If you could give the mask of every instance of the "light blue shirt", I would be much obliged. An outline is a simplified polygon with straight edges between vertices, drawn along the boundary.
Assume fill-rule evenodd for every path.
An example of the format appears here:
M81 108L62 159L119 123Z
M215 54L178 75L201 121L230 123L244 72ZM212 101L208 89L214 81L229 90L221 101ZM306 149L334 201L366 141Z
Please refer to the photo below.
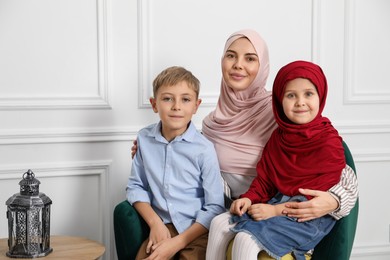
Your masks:
M150 204L156 213L160 216L164 223L172 223L180 234L190 227L195 221L209 229L212 218L217 215L225 212L224 205L223 187L218 160L213 144L197 131L192 121L185 133L169 142L161 135L161 120L158 124L154 124L144 128L138 133L137 145L138 149L133 161L131 172L127 187L127 200L132 204L136 202L146 202Z

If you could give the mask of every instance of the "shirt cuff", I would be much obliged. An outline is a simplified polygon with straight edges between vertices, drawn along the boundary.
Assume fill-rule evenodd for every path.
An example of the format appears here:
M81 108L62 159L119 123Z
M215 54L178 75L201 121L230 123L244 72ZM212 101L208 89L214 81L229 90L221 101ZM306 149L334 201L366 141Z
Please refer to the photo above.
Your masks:
M338 220L342 218L342 216L340 214L340 208L341 210L340 203L340 197L330 189L328 192L336 201L338 205L337 204L337 208L332 212L328 214L334 218L334 219Z

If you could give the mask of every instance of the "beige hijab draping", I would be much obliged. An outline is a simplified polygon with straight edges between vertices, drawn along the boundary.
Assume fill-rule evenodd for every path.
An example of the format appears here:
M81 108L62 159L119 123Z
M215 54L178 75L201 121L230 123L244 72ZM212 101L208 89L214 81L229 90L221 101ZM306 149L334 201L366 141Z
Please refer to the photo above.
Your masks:
M222 59L226 51L234 41L245 36L251 42L255 49L260 61L260 68L255 79L247 89L237 92L230 88L225 82L223 78L221 83L220 94L216 109L209 114L203 121L202 131L205 136L214 143L219 159L221 170L228 173L244 175L256 176L256 165L260 158L263 149L272 132L277 127L272 114L271 93L265 89L266 81L269 74L269 58L267 45L258 33L252 30L242 30L232 34L226 42L223 54Z

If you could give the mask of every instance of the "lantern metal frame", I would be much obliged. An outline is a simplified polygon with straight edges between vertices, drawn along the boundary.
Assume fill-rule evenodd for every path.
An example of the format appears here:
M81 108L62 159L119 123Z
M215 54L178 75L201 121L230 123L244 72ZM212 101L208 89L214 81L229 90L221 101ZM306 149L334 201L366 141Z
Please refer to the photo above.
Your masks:
M6 201L7 208L8 228L9 236L8 241L9 251L5 254L9 257L14 258L34 258L46 256L54 250L50 246L50 207L52 203L51 199L43 193L39 193L39 187L40 181L35 178L35 174L30 170L29 170L23 174L22 179L19 183L20 187L20 193L16 193Z

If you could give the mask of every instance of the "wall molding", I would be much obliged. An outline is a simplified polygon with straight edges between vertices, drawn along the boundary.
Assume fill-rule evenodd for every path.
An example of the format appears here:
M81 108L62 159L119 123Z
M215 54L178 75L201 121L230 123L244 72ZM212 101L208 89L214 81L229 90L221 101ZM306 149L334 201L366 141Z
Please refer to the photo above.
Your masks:
M313 62L317 64L321 64L321 45L322 39L321 41L322 32L321 27L322 29L322 10L321 1L319 0L313 0L312 3L312 30L311 35L312 41L311 58Z
M109 18L111 10L109 4L110 0L96 0L97 20L97 50L98 48L97 56L98 76L97 95L87 96L54 96L50 95L36 96L24 96L20 95L0 97L0 110L47 110L70 109L111 109L110 101L109 97L110 79L109 71L110 67L109 60L110 55L109 50L110 45L109 43L111 26Z
M35 128L31 129L0 129L0 145L34 144L61 143L81 143L98 142L131 141L135 139L138 132L143 126L134 126L130 127L100 128L51 128L39 129ZM381 134L390 134L390 122L356 122L344 123L333 122L341 135L358 135ZM196 126L199 131L201 129L201 125L197 124Z
M103 128L81 129L70 129L66 128L58 129L38 129L16 130L0 130L0 145L52 144L61 143L81 143L104 142L127 142L131 143L136 137L138 132L141 127L125 127L121 128ZM352 123L340 125L336 124L340 134L344 136L353 135L390 134L390 123L377 124L361 123ZM390 149L372 151L368 150L354 151L354 158L356 162L390 162ZM197 125L197 128L200 129L201 125Z
M344 123L346 122L339 123L341 122L334 121L333 123L341 134L377 134L381 133L386 134L390 133L390 122L363 122L365 121L358 122L354 122Z
M121 141L130 141L135 139L138 131L142 127L132 127L130 128L108 128L78 129L69 128L53 129L33 129L19 130L15 129L7 130L0 130L0 145L35 144L74 143L104 142Z
M99 95L94 97L78 97L76 96L70 97L71 96L65 97L43 96L39 97L4 97L0 98L0 110L51 110L74 109L111 109L111 106L108 101L108 90L105 85L99 83Z
M364 93L357 88L358 84L356 80L356 63L355 59L356 53L356 32L357 28L356 23L356 9L357 1L351 0L345 0L345 13L344 28L345 28L344 49L344 104L390 104L390 92L380 92L374 89L365 87Z
M388 245L381 245L377 244L379 245L364 245L354 246L352 251L351 256L354 257L358 258L359 257L365 257L384 256L390 256L390 246Z
M106 248L106 252L111 252L110 229L111 217L108 196L109 192L108 183L111 161L82 161L78 162L42 163L33 163L26 165L21 164L15 165L0 165L0 181L5 180L20 180L23 173L31 168L41 182L44 178L53 177L51 178L60 177L94 176L99 177L99 211L97 215L99 219L99 231L98 229L99 237L99 241L104 244Z
M149 30L150 24L148 19L149 15L149 0L137 0L138 28L138 75L138 108L150 108L149 102L148 102L152 92L150 85L149 86L151 76L150 73L149 64L151 63L150 58L149 49L150 51L150 28Z

